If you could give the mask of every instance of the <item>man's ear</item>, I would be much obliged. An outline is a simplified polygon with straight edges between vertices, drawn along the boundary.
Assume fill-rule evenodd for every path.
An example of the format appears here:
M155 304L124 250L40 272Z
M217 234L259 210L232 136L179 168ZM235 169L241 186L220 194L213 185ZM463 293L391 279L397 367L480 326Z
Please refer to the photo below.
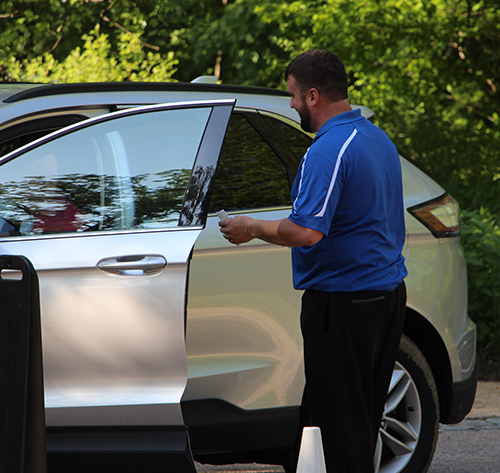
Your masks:
M319 95L319 91L315 88L310 88L307 95L307 100L309 104L310 105L314 105L318 103L320 94Z

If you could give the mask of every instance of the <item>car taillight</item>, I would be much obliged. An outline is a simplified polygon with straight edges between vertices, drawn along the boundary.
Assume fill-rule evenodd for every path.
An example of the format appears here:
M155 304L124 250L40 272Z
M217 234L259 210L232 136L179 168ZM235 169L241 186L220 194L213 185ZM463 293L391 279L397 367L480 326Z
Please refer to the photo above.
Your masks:
M408 211L431 231L434 236L438 238L445 237L456 237L460 235L460 229L461 225L459 204L450 195L445 194L438 198L409 208Z

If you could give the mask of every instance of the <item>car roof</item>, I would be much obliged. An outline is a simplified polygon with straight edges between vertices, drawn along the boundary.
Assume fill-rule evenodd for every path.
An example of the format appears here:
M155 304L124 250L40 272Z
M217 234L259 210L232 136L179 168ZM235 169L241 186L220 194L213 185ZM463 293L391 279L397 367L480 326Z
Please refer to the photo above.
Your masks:
M189 92L195 100L204 98L204 94L208 94L211 98L222 98L228 95L239 98L239 103L244 107L251 106L256 99L255 105L263 100L273 102L280 109L282 114L297 119L296 113L292 111L284 112L282 108L289 108L284 98L289 98L289 94L282 90L262 87L218 84L215 76L201 76L189 83L177 82L113 82L91 83L70 83L48 84L26 83L6 83L0 84L0 107L11 105L34 99L45 99L51 101L46 103L47 106L55 100L55 96L94 96L108 93L112 95L118 94L122 95L121 99L126 99L123 94L132 93L139 95L144 94L144 98L148 95L159 93L167 93L172 94L172 99L179 100L186 100L184 93ZM368 107L360 106L353 106L359 108L366 118L373 119L374 113ZM60 104L68 103L63 100ZM149 99L143 102L148 103ZM245 100L241 100L245 96Z
M98 92L151 91L202 92L208 92L267 95L282 96L289 96L287 92L281 90L261 87L232 85L219 84L200 82L183 83L181 82L103 82L101 83L83 83L51 84L39 85L41 84L26 84L13 90L11 94L1 99L5 103L11 103L32 98L65 94L88 93Z

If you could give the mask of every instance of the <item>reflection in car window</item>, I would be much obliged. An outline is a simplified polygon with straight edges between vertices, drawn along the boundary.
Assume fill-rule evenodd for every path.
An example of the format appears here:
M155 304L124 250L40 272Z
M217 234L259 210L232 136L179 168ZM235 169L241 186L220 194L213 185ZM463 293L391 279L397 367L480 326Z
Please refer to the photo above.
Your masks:
M212 108L203 108L160 111L129 116L103 122L70 133L31 150L0 166L0 236L33 235L44 233L119 230L177 227L194 161Z
M222 149L209 208L210 213L221 209L230 210L240 210L291 205L290 198L290 184L286 167L278 156L269 145L242 114L232 114Z

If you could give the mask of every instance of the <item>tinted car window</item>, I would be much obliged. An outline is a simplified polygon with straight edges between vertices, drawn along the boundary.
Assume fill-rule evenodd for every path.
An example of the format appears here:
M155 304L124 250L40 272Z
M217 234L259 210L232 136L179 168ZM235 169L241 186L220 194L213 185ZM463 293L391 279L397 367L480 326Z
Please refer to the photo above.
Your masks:
M177 226L193 164L212 108L201 108L165 111L131 116L104 122L72 132L35 148L0 166L0 235L34 235L43 233L120 230L140 228L160 228Z
M266 121L281 138L282 140L298 160L297 162L297 166L311 144L312 138L308 135L280 120L265 115L261 115Z
M300 161L312 142L312 138L294 127L276 118L263 114L249 114L247 116L252 123L261 130L271 145L286 163L289 173L290 182L293 183Z
M249 121L241 114L233 114L230 121L221 153L209 210L213 212L221 209L230 210L240 210L290 205L290 183L286 166L269 144Z

